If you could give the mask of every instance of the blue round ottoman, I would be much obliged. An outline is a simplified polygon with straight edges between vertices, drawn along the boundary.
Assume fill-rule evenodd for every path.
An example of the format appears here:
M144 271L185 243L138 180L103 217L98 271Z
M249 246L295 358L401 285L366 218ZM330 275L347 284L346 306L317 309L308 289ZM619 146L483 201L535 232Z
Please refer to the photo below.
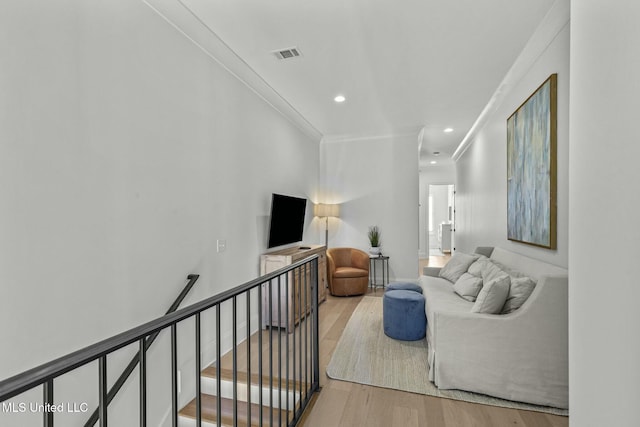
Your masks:
M414 291L404 290L389 290L383 296L383 323L384 333L388 336L395 339L407 341L413 341L425 338L426 332L425 299L422 294Z
M421 286L416 283L412 282L392 282L386 287L386 291L399 290L405 290L417 292L422 294L423 290L422 290Z

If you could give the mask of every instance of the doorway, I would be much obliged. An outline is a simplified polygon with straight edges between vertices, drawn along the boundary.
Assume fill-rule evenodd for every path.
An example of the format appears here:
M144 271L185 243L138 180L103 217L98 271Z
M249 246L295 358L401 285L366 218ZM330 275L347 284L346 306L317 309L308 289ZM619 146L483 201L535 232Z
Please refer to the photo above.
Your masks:
M451 255L455 248L455 186L452 184L431 184L428 189L428 217L426 231L426 240L429 253L429 257Z

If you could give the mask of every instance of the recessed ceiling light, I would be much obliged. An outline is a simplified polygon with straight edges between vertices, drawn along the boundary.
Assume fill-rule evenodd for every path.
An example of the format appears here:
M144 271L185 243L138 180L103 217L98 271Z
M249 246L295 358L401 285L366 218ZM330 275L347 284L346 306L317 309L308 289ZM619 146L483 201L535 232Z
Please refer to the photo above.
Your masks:
M345 101L346 100L345 96L341 95L337 95L334 99L335 102L337 103L341 103Z
M431 164L437 164L437 161L434 160L429 163Z
M443 130L445 133L449 133L453 132L454 129L452 128L446 128Z

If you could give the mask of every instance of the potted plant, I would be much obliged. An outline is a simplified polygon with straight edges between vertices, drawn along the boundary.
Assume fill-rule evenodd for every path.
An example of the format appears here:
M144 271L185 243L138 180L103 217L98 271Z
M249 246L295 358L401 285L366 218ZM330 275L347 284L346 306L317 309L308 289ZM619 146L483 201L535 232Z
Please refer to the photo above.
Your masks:
M381 234L379 230L378 226L370 226L369 228L368 235L370 246L369 252L374 255L381 255Z

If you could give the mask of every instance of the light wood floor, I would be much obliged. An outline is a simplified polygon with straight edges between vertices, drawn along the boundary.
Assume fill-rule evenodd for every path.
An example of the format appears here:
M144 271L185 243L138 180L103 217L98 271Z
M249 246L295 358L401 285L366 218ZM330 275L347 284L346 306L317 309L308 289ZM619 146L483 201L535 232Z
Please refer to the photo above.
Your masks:
M422 275L423 267L427 266L434 267L443 267L448 261L451 257L450 253L442 256L431 256L427 258L419 258L419 274Z
M362 297L329 297L320 307L320 361L321 375L320 384L322 388L312 407L307 410L303 417L301 425L312 427L341 426L376 426L427 427L492 426L551 427L568 426L568 418L540 413L489 406L433 397L329 379L325 374L327 365L339 339L352 313ZM376 292L370 291L368 295L382 297L382 290Z

